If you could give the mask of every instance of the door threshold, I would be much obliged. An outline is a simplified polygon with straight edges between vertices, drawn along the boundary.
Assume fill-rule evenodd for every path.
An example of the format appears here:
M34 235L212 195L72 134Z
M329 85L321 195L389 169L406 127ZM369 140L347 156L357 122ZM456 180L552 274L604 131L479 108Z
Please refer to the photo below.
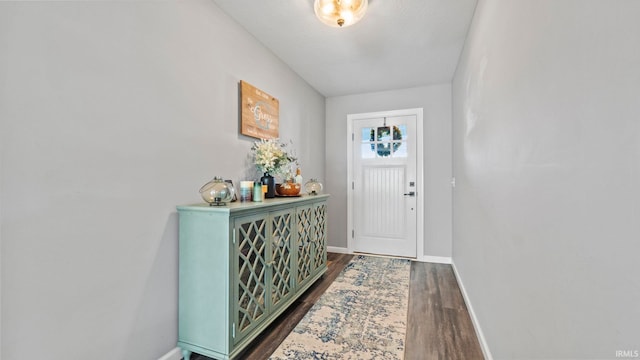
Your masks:
M405 259L415 261L417 260L417 257L400 256L396 255L377 254L373 253L362 252L354 251L353 254L356 255L363 255L377 257L392 258L401 259Z

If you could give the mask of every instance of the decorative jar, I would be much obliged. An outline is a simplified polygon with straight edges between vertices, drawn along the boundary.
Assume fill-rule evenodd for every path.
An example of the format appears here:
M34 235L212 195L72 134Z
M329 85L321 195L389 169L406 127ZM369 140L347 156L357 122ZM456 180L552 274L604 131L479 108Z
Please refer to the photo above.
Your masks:
M312 195L317 195L322 193L323 185L316 179L310 179L305 185L305 190L307 194Z
M212 206L220 206L225 204L233 199L235 192L235 190L232 184L225 182L222 178L218 177L214 177L214 179L210 181L201 187L199 191L203 199Z

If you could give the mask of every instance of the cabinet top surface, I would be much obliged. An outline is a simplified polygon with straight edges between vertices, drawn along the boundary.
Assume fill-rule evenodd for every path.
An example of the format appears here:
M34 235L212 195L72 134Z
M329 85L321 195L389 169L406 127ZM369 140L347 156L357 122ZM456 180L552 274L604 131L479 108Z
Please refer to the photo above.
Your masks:
M321 194L319 195L303 195L296 197L278 197L271 199L265 199L261 202L251 202L253 201L243 202L238 201L227 203L226 205L216 206L211 206L207 203L202 203L176 206L178 210L189 211L199 211L225 213L230 213L236 211L254 209L266 208L280 205L293 204L326 200L330 196L327 194Z

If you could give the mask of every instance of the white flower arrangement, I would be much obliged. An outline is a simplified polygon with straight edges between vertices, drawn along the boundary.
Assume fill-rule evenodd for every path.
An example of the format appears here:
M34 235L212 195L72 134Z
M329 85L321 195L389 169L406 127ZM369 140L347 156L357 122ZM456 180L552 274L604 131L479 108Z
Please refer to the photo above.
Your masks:
M269 175L282 174L290 171L289 166L292 162L296 161L296 158L290 153L286 151L286 144L281 143L278 139L263 139L254 143L251 149L253 153L254 162L256 166L261 172L271 174Z

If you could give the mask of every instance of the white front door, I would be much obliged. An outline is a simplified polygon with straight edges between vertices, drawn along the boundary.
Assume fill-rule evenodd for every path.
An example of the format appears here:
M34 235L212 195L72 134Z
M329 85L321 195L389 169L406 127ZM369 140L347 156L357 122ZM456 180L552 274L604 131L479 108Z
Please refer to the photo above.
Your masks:
M417 252L417 197L418 187L416 150L417 152L417 114L401 115L351 119L352 138L351 201L352 237L351 246L353 251L358 252L416 258Z

